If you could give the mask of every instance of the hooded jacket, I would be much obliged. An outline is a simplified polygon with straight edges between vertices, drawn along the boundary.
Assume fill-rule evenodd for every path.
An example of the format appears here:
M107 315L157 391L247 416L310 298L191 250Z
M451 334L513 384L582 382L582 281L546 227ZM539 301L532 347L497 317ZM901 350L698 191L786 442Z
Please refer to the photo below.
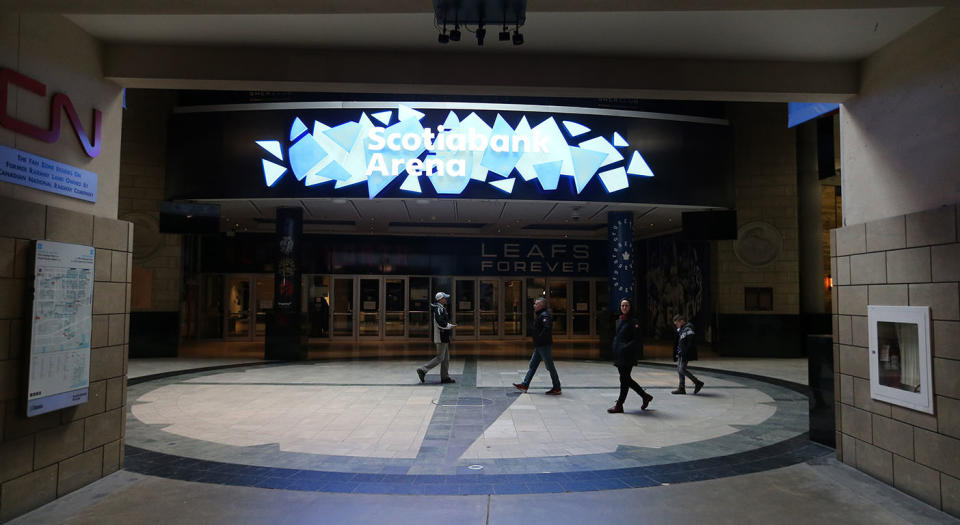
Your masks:
M449 315L444 305L439 303L432 303L431 307L433 310L433 343L449 343L453 326L449 322Z
M692 323L688 322L678 329L675 347L674 360L692 361L697 359L697 353L694 327Z
M640 325L639 321L633 317L627 317L625 320L618 317L612 345L612 354L614 366L633 366L638 358L642 357L642 345Z

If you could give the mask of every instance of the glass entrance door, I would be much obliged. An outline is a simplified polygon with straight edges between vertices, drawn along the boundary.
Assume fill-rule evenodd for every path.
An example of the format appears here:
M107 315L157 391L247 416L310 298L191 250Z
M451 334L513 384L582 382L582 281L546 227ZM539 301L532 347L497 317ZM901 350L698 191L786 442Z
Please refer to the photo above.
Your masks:
M405 321L406 287L406 279L402 278L384 278L385 293L384 302L385 309L384 320L384 337L402 337L406 334Z
M503 280L504 295L503 298L504 318L503 316L504 336L524 336L523 323L523 291L522 280L518 279Z
M267 317L272 313L274 296L274 278L271 274L267 276L257 276L255 280L256 284L255 289L256 303L255 301L254 328L254 335L257 337L264 337L266 332Z
M478 335L481 337L495 337L499 335L499 316L498 303L499 281L495 280L480 279L478 283L479 292L478 295Z
M476 281L473 279L456 279L455 284L455 292L453 298L455 302L452 309L455 312L454 317L454 322L457 326L455 334L459 338L475 338L477 333L475 316L477 311L476 292Z
M334 278L333 293L332 299L333 303L332 335L335 337L354 337L354 278Z
M591 305L590 288L591 282L587 280L574 280L572 292L572 335L579 336L588 336L591 332Z
M569 294L568 289L571 282L567 279L547 279L547 290L548 302L553 319L553 335L566 335L568 331L568 317L569 307L568 300Z
M381 333L381 278L359 278L359 325L358 336L365 338L380 337Z

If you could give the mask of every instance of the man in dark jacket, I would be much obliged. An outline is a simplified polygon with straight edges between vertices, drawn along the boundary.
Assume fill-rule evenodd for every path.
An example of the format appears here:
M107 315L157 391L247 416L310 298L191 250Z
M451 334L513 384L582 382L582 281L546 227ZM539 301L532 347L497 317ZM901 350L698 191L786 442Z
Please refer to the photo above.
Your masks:
M425 382L425 376L428 371L439 364L441 369L441 384L456 383L448 374L449 362L449 349L450 337L454 324L449 323L449 315L445 307L449 294L438 292L435 297L436 303L431 305L433 310L433 341L436 345L437 355L430 361L416 370L421 383Z
M530 383L542 360L550 374L552 382L552 388L545 393L549 395L561 395L561 386L551 353L552 339L552 317L546 308L546 298L538 297L534 302L535 317L532 334L534 350L526 376L522 383L514 383L515 387L523 392L527 391Z
M693 393L697 394L705 384L695 377L687 368L688 361L697 360L694 326L678 313L673 319L674 324L677 329L677 334L674 357L677 362L679 378L679 388L671 392L673 394L686 394L685 387L685 377L689 377L694 382L694 389Z
M648 406L653 397L642 389L631 377L631 370L642 353L642 337L639 321L630 314L631 302L625 298L620 303L621 316L617 321L612 347L613 362L619 372L620 386L620 394L614 406L608 409L608 413L623 413L623 405L631 388L642 398L641 410L645 410Z

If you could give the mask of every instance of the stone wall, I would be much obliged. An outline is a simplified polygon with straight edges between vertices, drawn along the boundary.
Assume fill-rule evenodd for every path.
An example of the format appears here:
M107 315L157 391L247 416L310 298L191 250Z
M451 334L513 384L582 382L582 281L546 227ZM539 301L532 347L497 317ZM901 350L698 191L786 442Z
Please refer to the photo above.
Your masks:
M773 310L766 312L749 312L760 314L797 314L799 310L799 254L798 250L796 133L787 127L785 104L731 104L730 118L734 131L734 167L738 226L759 221L773 226L782 235L782 249L776 259L762 266L751 266L743 263L735 253L735 241L717 241L717 312L723 314L737 314L746 313L744 306L744 287L773 287Z
M836 285L833 290L836 382L837 454L840 459L944 511L960 517L960 398L960 243L957 205L952 205L833 230L831 265ZM933 389L935 397L935 415L930 415L871 399L869 378L867 305L931 306Z
M0 198L0 523L79 488L117 470L122 463L126 396L127 340L129 318L132 229L130 223L23 201ZM91 347L89 401L81 405L27 418L25 377L29 352L30 313L32 274L28 273L35 240L47 240L95 246L96 250Z

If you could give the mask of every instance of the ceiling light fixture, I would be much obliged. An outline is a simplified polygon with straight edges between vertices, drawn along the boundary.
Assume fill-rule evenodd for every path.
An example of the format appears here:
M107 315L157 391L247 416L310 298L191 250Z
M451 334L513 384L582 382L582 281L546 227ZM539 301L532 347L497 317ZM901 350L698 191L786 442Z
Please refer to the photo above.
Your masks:
M484 46L487 25L502 27L497 39L502 42L511 41L510 26L516 26L511 39L515 45L523 44L523 36L518 30L525 22L527 0L434 0L435 26L438 30L438 43L459 42L462 36L460 25L464 25L464 29L475 34L478 46ZM446 26L448 22L453 22L454 28L448 32ZM475 24L475 31L469 28Z

